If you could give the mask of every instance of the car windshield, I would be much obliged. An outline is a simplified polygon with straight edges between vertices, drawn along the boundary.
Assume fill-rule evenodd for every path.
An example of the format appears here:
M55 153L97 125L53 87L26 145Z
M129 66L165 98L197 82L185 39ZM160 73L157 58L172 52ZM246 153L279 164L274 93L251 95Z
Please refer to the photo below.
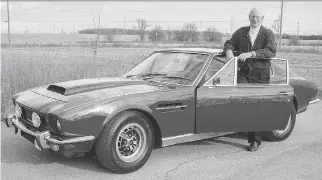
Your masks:
M127 77L136 77L144 79L154 79L158 78L158 81L168 81L172 83L187 85L191 85L194 81L198 75L200 71L204 65L209 56L208 54L189 53L181 52L155 52L150 56L131 70L124 75Z

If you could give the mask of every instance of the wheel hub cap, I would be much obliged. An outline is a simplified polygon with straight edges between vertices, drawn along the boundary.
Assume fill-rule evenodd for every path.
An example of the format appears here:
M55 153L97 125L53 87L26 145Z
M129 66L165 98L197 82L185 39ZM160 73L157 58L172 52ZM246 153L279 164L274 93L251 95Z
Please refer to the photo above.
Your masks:
M116 152L120 159L126 162L132 162L138 159L142 154L145 148L146 144L146 135L144 130L142 126L136 123L131 123L122 128L117 137L116 144Z

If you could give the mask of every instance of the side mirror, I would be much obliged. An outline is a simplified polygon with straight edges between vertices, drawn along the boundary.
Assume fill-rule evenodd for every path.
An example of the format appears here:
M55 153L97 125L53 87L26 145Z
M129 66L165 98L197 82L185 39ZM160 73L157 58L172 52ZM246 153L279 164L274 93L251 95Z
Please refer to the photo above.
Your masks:
M213 85L221 84L220 83L220 77L215 77L213 80Z

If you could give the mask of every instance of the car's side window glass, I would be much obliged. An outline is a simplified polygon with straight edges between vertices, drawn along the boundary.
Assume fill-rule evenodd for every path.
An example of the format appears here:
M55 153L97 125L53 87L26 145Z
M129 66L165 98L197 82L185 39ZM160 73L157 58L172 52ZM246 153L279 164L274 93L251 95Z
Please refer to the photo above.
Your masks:
M271 60L270 77L270 84L287 84L287 65L286 61L276 60Z
M209 80L214 75L224 66L224 63L220 61L219 61L214 58L211 63L204 76L202 80L202 84L203 84Z
M235 67L235 62L233 59L226 64L225 65L222 69L217 72L216 76L212 77L209 82L206 83L206 86L210 86L214 85L213 82L214 79L216 79L216 84L219 85L234 85Z

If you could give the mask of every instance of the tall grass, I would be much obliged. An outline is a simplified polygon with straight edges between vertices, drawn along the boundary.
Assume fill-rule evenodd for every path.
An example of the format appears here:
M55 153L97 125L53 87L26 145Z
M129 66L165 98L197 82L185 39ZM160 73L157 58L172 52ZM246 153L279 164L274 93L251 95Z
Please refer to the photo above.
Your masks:
M93 52L91 48L71 47L31 47L27 48L3 48L1 54L1 116L7 115L10 112L12 107L11 98L14 94L31 88L52 83L77 79L103 77L114 77L123 74L142 60L154 50L153 48L100 48L94 62L93 59ZM277 53L279 57L290 59L290 68L300 75L317 83L320 88L322 87L322 54L281 53Z
M93 51L89 48L17 48L13 49L2 49L1 59L1 111L2 117L8 114L12 109L11 97L16 93L35 87L52 83L71 80L88 78L103 77L113 77L122 75L136 64L152 51L151 49L100 49L94 62L93 58Z

